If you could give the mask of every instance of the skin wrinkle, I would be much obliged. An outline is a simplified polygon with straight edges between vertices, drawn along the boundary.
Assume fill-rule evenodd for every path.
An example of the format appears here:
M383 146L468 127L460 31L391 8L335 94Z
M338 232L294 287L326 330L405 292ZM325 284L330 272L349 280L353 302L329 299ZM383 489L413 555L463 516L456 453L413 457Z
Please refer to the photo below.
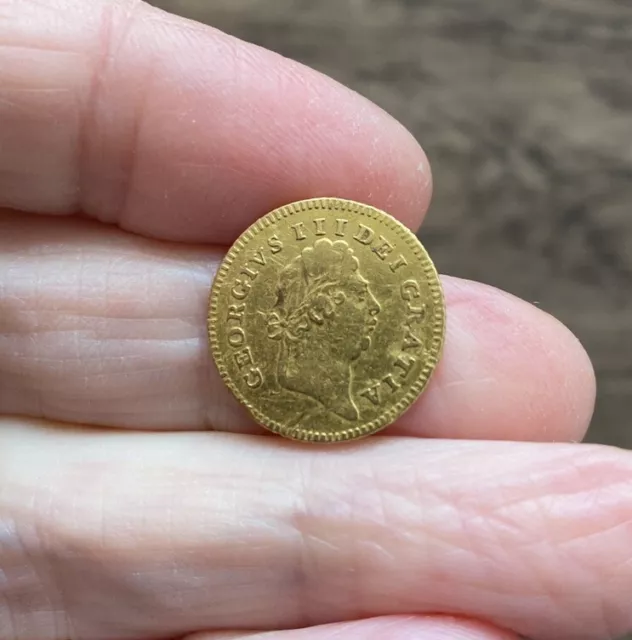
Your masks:
M206 248L182 247L178 253L169 257L167 249L159 242L149 244L145 241L133 242L125 242L126 235L111 236L109 243L106 235L98 245L95 241L99 226L83 222L76 226L84 231L84 235L74 239L72 235L62 244L52 245L50 237L43 243L34 236L29 244L19 242L21 235L28 236L28 226L20 225L10 212L0 210L0 230L3 235L13 235L8 242L2 244L3 259L14 258L10 263L18 267L29 263L29 259L39 259L45 262L71 264L91 263L97 265L102 262L113 267L116 274L122 271L116 266L127 262L134 267L134 272L139 268L137 263L144 260L159 264L162 274L177 272L210 284L214 273L208 270L218 267L212 259L223 255L218 248L212 247ZM128 276L131 284L136 282L136 273L132 273ZM85 243L89 243L89 253L85 253ZM82 253L89 256L87 262ZM55 246L55 250L50 249Z
M413 480L399 473L395 476L376 474L372 482L355 487L351 490L358 495L371 495L375 493L369 487L380 486L382 497L375 514L367 508L367 503L357 504L358 513L365 517L369 512L373 526L389 528L400 543L391 543L387 540L394 552L401 553L401 548L407 544L415 545L420 532L418 529L408 531L407 527L393 527L392 522L405 521L411 516L419 514L419 505L425 504L420 525L426 543L423 554L416 553L418 561L423 557L422 566L430 568L433 555L446 553L453 547L454 541L458 540L458 555L476 557L480 565L479 553L472 553L472 539L464 535L464 517L457 502L459 496L452 491L446 491L438 484L432 485L432 494L428 490L428 479L420 468L412 473ZM395 504L401 502L399 510L391 509L391 513L399 513L399 518L388 517L381 505L387 500ZM367 535L368 548L377 548L372 541L379 538L375 535ZM428 579L436 581L441 579L440 572L431 574ZM407 495L411 486L418 489L412 497ZM382 560L388 561L394 558L384 554ZM380 573L379 564L374 570ZM364 528L368 527L364 520Z
M464 512L462 504L454 504L454 512L456 517L462 522L467 522L471 515L466 511ZM477 542L478 545L480 545L481 541L485 541L489 539L488 533L489 535L491 529L491 533L493 533L494 526L490 527L489 524L495 525L496 523L492 511L492 518L488 525L483 532L479 532L480 538ZM547 511L547 517L542 519L543 521L550 520L551 514L551 509L544 509L544 503L534 501L535 506L540 506L543 512ZM555 603L557 596L551 594L551 601ZM468 539L468 536L461 535L460 538L461 541ZM537 592L542 593L543 589L539 588L540 589L534 589L534 594ZM480 553L481 549L479 546L478 559L480 565ZM552 555L552 557L556 557L554 552L547 555ZM564 570L560 571L560 575L564 575ZM486 578L485 577L481 580L484 584ZM518 529L518 527L515 528L514 531ZM383 482L379 484L382 486Z
M602 596L602 606L604 613L605 626L611 633L616 635L621 629L625 629L629 615L629 603L609 603L606 598ZM616 573L613 569L612 575L601 583L599 592L603 594L605 589L610 586L610 591L615 593L621 588L618 584L614 585L615 579L620 578L625 572L629 573L632 568L632 554L630 558L619 564Z
M78 96L84 73L85 52L73 50L78 43L76 38L60 43L50 38L51 25L59 26L59 20L54 17L47 33L41 29L41 14L29 20L25 15L28 11L23 3L0 23L0 38L5 46L0 46L0 60L5 60L3 71L5 91L14 91L19 103L18 109L2 109L8 119L4 138L7 142L6 150L13 158L13 163L1 158L0 163L16 168L14 177L5 174L2 181L6 204L17 204L18 189L12 183L24 184L28 180L27 170L34 179L43 178L42 173L49 169L57 174L56 190L58 195L53 198L53 202L66 201L72 194L74 188L69 185L65 163L74 134L75 120L78 116ZM23 156L36 148L39 156L27 163ZM42 145L54 146L56 154L42 153ZM48 125L47 131L36 142L34 135L37 129L43 129ZM31 189L26 201L38 200L37 190ZM42 194L48 193L50 185L41 180ZM48 158L58 155L58 162L54 167ZM12 71L16 74L16 81L11 83ZM26 134L20 139L21 129L26 129ZM44 204L43 209L55 208Z
M318 478L327 475L322 468L313 475L311 490L305 492L310 498L302 511L292 516L302 531L309 531L303 538L318 541L318 551L334 550L337 554L339 546L326 539L333 535L341 535L345 522L352 522L354 527L367 532L362 536L348 538L347 545L352 550L350 560L347 564L354 568L350 571L341 570L339 589L347 596L341 601L322 603L320 611L307 618L312 622L322 617L322 611L327 611L329 615L337 617L340 606L352 611L351 616L359 618L365 617L372 609L370 605L364 605L362 584L371 577L367 572L366 558L371 558L371 564L391 563L395 557L388 547L382 544L379 535L372 535L372 531L378 534L381 529L392 526L387 503L401 498L397 492L389 489L383 482L384 478L370 464L364 466L356 479L352 480L348 491L333 490L330 494L324 493L317 484ZM373 486L381 486L380 492L365 492L364 483ZM327 577L317 574L314 579L315 585ZM320 559L313 562L316 567L325 565ZM364 496L365 500L360 501L359 496ZM363 480L358 484L357 479Z
M11 336L15 337L24 336L31 336L35 334L42 336L62 334L80 334L82 331L72 327L64 328L60 327L42 330L14 329L16 330L5 329L4 326L2 332L4 336ZM198 345L200 337L199 332L194 325L193 318L188 323L187 319L183 319L181 324L185 327L191 326L195 331L196 335L192 336L174 336L170 338L168 342L194 343ZM117 334L116 341L138 343L138 344L158 342L164 342L164 338L156 337L127 337ZM79 316L66 315L64 319L73 320L78 320L86 318L95 319L109 319L98 314L90 315L83 314ZM117 325L135 324L138 318L117 318ZM98 332L89 330L84 333L93 338L98 337ZM174 319L170 318L164 318L151 322L152 326L159 325L161 320L170 321ZM81 359L82 356L77 355L75 359Z
M145 73L139 98L134 112L132 131L129 144L128 157L124 162L125 169L121 173L126 176L122 191L123 195L118 210L114 208L114 220L124 228L134 229L133 218L130 212L130 202L135 188L136 178L139 168L139 150L141 134L144 120L148 108L151 89L157 71L153 63L148 63L149 70Z
M619 635L612 630L624 628L628 615L628 611L617 612L614 607L610 607L607 601L604 581L595 576L604 561L603 555L596 557L583 557L582 550L591 540L596 538L601 540L607 548L609 538L618 539L623 534L632 534L632 519L623 511L623 521L611 527L606 525L603 529L590 532L584 535L572 536L557 543L554 548L557 553L560 573L564 571L566 567L572 565L575 571L579 575L586 585L586 592L594 594L589 606L601 612L601 618L605 632L604 637L615 637ZM594 514L594 520L605 511L601 506ZM630 560L624 562L624 564L632 562L632 551L629 551ZM617 573L614 568L608 568L613 576ZM560 594L563 600L564 591L560 588ZM614 610L612 614L606 612L610 608ZM628 481L628 488L632 484Z
M7 572L3 570L0 564L0 580L2 581L0 585L0 602L2 605L0 608L0 622L7 619L8 631L8 637L17 637L17 626L10 599L5 587L8 583L8 576ZM4 530L2 536L3 538L2 542L5 543L6 533L10 527L5 524L7 521L5 517L0 520L0 531ZM3 554L4 543L0 547L0 554ZM6 615L1 615L4 609ZM0 629L2 628L0 624Z
M120 51L132 26L135 13L134 9L140 7L140 3L135 0L114 0L102 4L99 31L95 40L98 44L93 57L92 70L83 117L81 122L77 158L77 182L78 210L84 210L85 195L89 187L89 180L86 168L90 166L89 159L90 131L96 128L98 115L98 106L102 103L103 83L113 59ZM136 119L131 139L129 159L125 164L127 171L122 172L128 176L127 185L123 190L121 210L127 198L126 194L131 187L133 176L135 145L137 141L137 128L140 124ZM104 222L109 220L102 218Z
M578 563L577 558L566 553L560 558L560 552L565 552L565 547L581 538L583 540L593 536L604 536L608 534L609 529L605 528L589 534L573 536L569 539L556 540L554 532L548 533L542 540L529 543L528 548L531 555L536 554L551 558L558 566L558 571L553 571L554 575L564 576L568 566L574 566L577 571ZM546 594L557 610L564 613L572 609L566 601L564 584L550 586L543 565L525 563L525 568L530 569L535 579L532 589L533 596ZM523 510L526 505L533 505L541 515L540 521L544 524L551 521L551 515L556 513L555 502L548 500L557 496L546 496L538 499L531 498L526 501L515 501L507 505L513 512L517 506ZM577 624L577 634L581 633L582 621L577 622L575 616L568 616L567 625ZM595 585L595 592L601 595L596 600L601 603L604 596L601 582ZM601 511L588 508L585 513L592 513L591 519L600 523L600 518L594 516ZM499 513L492 510L489 514L490 522L495 524ZM594 567L589 567L587 579L590 583L594 580ZM628 518L622 524L627 530L632 531L632 523ZM621 483L616 482L611 488L615 490L614 494L621 495L621 491L616 491ZM599 487L596 487L596 495L589 494L598 503L599 497ZM632 485L629 477L624 481L627 486ZM569 493L563 492L562 497L569 497ZM581 471L586 475L586 468ZM523 548L519 555L524 555ZM588 491L582 487L581 492Z
M310 568L314 566L314 552L310 553L318 540L314 538L312 532L303 526L303 514L307 514L309 509L310 483L309 478L313 473L313 463L310 463L305 469L301 468L298 472L299 486L296 497L296 501L290 521L298 536L296 569L293 573L293 590L297 591L296 604L297 611L295 615L297 620L305 620L305 626L312 626L314 598L318 588L318 578Z
M12 43L6 42L6 32L2 34L3 41L0 44L0 54L7 51L16 52L22 54L30 51L43 52L49 54L60 54L65 57L70 56L83 58L85 52L77 52L69 51L65 48L46 45L39 45L35 43L23 44L19 43ZM42 88L34 87L33 90L38 91ZM69 91L70 90L60 88L59 90ZM5 19L13 16L4 16ZM4 17L0 15L0 20Z
M62 602L40 569L38 561L28 549L36 549L41 539L38 534L37 527L10 511L6 512L0 508L0 522L9 522L10 536L8 545L0 546L0 560L8 552L14 551L14 556L9 555L9 562L17 556L18 561L22 559L22 565L13 563L15 579L5 585L9 619L14 635L6 637L22 637L24 630L29 628L28 621L29 614L33 613L31 606L37 615L46 616L47 624L50 628L58 629L62 626L58 619L65 617ZM3 618L0 617L0 630L3 630ZM22 612L20 605L27 608ZM5 589L0 589L0 593L4 593ZM20 521L20 528L16 525Z
M51 587L46 578L46 572L39 569L37 560L33 558L29 557L27 545L22 545L27 563L31 567L37 584L46 585L41 592L48 598L47 606L45 610L52 618L52 626L54 634L60 636L66 633L72 637L72 630L66 614L68 610L67 604L63 593L57 591ZM35 530L33 535L38 536Z

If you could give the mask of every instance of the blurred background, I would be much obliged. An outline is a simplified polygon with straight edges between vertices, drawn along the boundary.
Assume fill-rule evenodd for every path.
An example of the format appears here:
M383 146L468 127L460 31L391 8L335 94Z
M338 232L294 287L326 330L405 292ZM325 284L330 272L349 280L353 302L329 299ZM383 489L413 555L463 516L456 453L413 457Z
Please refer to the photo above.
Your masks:
M442 272L491 283L535 303L560 318L579 336L593 359L599 383L598 407L589 439L632 448L632 302L632 0L326 0L152 0L157 6L207 23L315 67L370 98L405 124L415 135L430 157L435 179L435 198L421 237Z

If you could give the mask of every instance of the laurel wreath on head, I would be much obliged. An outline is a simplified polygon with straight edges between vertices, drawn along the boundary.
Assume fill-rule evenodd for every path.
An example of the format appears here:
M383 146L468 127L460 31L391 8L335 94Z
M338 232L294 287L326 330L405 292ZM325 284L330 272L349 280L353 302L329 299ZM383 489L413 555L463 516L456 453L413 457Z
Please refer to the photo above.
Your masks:
M299 341L310 329L312 324L321 325L335 314L335 307L347 299L340 287L359 267L359 262L346 242L342 241L333 242L325 238L316 241L313 247L306 247L298 257L286 266L279 276L276 308L267 315L267 334L270 339L278 340ZM290 309L284 308L289 298L287 288L293 288L296 294L298 290L303 289L296 304Z

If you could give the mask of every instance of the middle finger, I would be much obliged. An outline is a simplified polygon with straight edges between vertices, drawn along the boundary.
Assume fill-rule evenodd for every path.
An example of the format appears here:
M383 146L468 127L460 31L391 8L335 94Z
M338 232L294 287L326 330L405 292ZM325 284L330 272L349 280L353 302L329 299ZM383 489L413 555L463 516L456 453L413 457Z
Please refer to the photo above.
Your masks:
M207 301L212 278L223 256L222 249L186 247L142 239L108 227L75 219L57 220L0 213L0 397L0 412L96 425L148 429L205 429L250 432L260 431L224 385L208 355L206 331ZM589 422L594 402L594 378L588 358L574 337L559 322L534 307L490 287L451 278L443 278L449 313L445 354L425 394L387 433L450 438L538 440L581 439Z

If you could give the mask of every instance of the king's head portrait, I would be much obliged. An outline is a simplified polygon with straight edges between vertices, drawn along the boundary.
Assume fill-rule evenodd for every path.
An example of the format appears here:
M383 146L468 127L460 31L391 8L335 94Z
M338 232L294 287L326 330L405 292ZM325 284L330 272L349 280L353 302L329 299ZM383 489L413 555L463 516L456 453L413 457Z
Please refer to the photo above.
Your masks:
M358 259L347 242L322 238L306 248L280 271L276 285L274 303L267 316L267 334L269 339L278 342L276 373L279 387L288 391L308 396L329 411L349 421L360 419L358 407L352 395L352 384L355 364L372 346L372 336L377 325L381 307L372 290L369 282L361 273Z

